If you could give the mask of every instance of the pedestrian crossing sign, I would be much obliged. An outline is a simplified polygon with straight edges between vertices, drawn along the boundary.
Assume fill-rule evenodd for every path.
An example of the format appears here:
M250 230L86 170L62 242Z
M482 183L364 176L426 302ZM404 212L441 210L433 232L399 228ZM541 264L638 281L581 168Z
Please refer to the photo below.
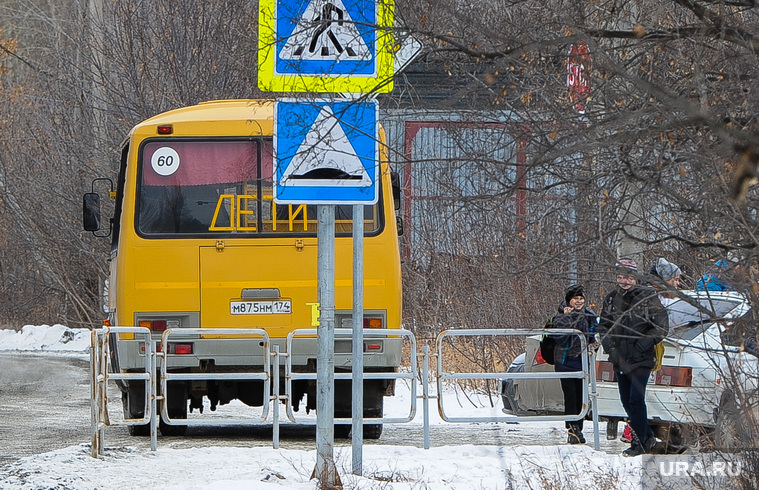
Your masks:
M258 85L262 91L285 92L326 92L349 93L387 92L392 90L394 39L392 32L394 8L393 0L259 0Z
M377 103L373 100L363 102L320 100L279 100L275 105L274 122L274 199L277 204L375 204L378 199L379 156Z

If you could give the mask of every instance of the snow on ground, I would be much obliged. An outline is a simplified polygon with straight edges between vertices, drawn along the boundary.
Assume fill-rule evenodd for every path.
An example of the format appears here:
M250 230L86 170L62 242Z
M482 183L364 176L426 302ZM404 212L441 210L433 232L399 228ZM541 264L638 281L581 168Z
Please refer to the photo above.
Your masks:
M363 446L363 476L351 475L351 446L335 447L335 462L344 488L419 489L576 489L619 489L660 488L663 481L669 488L691 488L675 482L675 477L685 477L690 482L696 467L714 482L708 471L715 473L713 461L699 467L690 463L675 474L664 456L627 458L594 450L591 446L542 446L540 432L536 431L535 446L489 446L459 445L427 449L403 446L367 445ZM155 452L131 447L108 447L100 460L93 458L87 443L25 458L0 470L0 488L127 489L149 488L158 489L312 489L318 486L310 477L315 465L316 451L246 447L201 447L194 449L175 449L161 446ZM0 351L33 351L37 356L41 353L85 355L89 347L90 332L86 330L69 329L61 325L47 326L27 325L19 332L0 330ZM408 395L388 399L385 406L397 402L408 402ZM734 477L736 468L732 466L721 470L731 471ZM433 423L444 423L435 415ZM422 417L418 409L415 422ZM659 483L652 483L651 478L658 478Z
M29 325L24 326L20 332L0 329L0 351L22 351L67 353L85 353L89 352L91 334L89 330L83 329L71 329L59 324L53 326L43 325L39 326Z

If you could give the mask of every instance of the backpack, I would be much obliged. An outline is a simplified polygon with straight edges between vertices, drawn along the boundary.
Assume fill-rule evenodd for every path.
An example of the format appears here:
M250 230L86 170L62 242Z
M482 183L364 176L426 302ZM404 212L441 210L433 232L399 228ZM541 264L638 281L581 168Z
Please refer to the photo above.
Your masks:
M657 372L662 366L663 356L665 351L665 347L662 341L655 345L655 364L651 372Z
M554 365L554 353L556 345L555 337L548 334L543 334L540 341L539 347L539 351L541 355L545 362L551 365ZM546 323L544 327L546 329L552 328L554 319L552 316Z

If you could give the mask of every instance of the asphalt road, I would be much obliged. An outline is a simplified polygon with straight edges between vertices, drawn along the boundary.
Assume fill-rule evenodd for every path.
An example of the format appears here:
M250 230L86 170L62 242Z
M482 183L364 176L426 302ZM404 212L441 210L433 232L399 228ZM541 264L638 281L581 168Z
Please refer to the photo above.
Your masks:
M15 354L0 354L0 442L0 465L22 457L88 441L90 411L89 404L89 361L85 359Z
M89 360L85 358L64 357L23 353L0 353L0 464L0 468L23 457L47 452L73 445L91 444L90 408ZM547 424L536 429L535 424L517 424L469 423L461 424L432 425L430 431L430 446L473 444L492 445L558 445L567 443L565 431L556 428L559 424ZM190 427L184 437L158 437L158 447L185 448L219 446L272 446L272 425L261 426ZM424 433L420 423L387 424L379 441L366 440L365 444L401 445L423 447ZM280 447L288 449L315 449L315 427L311 425L282 424L280 431ZM111 427L105 431L105 447L130 447L149 450L151 441L145 437L131 437L125 427ZM601 450L617 454L626 446L618 441L605 441L602 424ZM121 412L118 392L111 395L113 410ZM335 446L350 446L350 439L337 439ZM586 426L586 437L592 445L592 435ZM417 420L421 420L421 404L418 405Z

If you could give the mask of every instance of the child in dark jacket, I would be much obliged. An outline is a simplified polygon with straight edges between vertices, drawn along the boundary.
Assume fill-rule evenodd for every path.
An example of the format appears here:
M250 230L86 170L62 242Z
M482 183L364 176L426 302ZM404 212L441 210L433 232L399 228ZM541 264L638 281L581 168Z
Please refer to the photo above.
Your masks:
M597 330L597 318L594 312L585 306L584 288L580 285L572 285L566 290L564 300L559 307L558 315L554 317L553 328L574 329L587 334L587 341L590 346L594 341L594 335ZM580 337L575 334L555 335L556 345L554 352L554 364L556 372L576 372L582 370L582 357L584 353ZM583 398L583 379L573 378L560 378L564 399L565 415L575 415L581 413ZM582 432L583 424L583 418L565 422L568 433L568 444L580 444L586 442Z

